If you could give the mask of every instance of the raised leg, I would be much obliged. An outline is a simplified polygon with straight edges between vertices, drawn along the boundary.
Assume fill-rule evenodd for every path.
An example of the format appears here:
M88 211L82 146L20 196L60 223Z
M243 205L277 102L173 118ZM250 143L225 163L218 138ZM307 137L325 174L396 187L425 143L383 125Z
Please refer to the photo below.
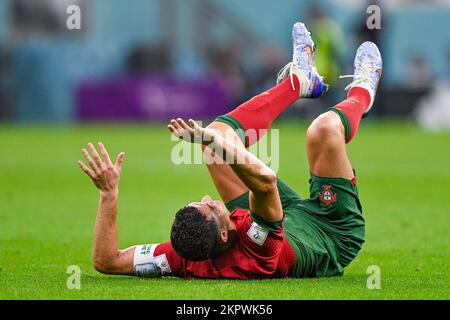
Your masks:
M219 117L207 127L214 129L224 137L241 147L247 147L257 142L269 128L274 119L291 104L299 98L299 89L300 85L297 76L293 75L293 80L296 85L296 89L292 89L290 79L286 79L276 86L256 96L238 107L227 115ZM227 164L215 163L211 159L210 153L204 151L205 159L209 172L219 194L224 202L228 202L238 197L249 190L241 181ZM215 157L214 160L222 161L219 157ZM203 147L203 151L207 148Z
M272 122L291 104L299 98L317 98L327 91L327 86L316 70L314 62L314 54L315 46L307 29L302 23L295 23L292 30L293 48L293 60L280 71L277 81L278 85L258 95L224 116L219 117L209 127L221 132L224 136L231 137L227 131L233 130L238 134L235 136L231 135L232 139L240 137L243 144L247 147L257 142L269 128ZM248 191L246 187L226 164L206 164L216 187L224 202L230 201Z
M382 62L380 53L376 45L370 42L365 42L358 48L355 59L354 66L354 75L348 76L354 79L352 83L346 88L349 89L348 98L332 108L327 112L321 115L313 121L307 132L307 143L308 159L311 172L315 175L323 177L339 177L349 179L354 178L353 170L346 152L346 143L349 143L355 136L358 129L361 118L369 112L373 104L375 95L381 75Z
M321 115L313 121L307 131L307 138L306 136L308 160L311 172L316 176L327 177L338 177L345 178L350 180L354 177L353 170L346 152L345 134L345 130L340 117L337 113L330 111Z

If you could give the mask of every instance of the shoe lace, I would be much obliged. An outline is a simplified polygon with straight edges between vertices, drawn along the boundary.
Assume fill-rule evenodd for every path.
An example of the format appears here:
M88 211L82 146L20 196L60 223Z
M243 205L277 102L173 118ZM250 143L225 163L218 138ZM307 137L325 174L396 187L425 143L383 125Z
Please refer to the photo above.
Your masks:
M348 85L345 88L346 91L353 87L365 82L370 82L371 80L370 73L372 68L372 64L371 61L366 59L360 64L358 66L355 72L355 74L351 75L344 75L339 77L340 79L345 78L353 78L354 80Z
M295 87L293 76L295 65L293 62L290 62L282 68L279 72L277 76L278 79L281 79L286 73L289 68L289 74L291 86L294 91L296 90ZM293 50L292 61L296 61L295 60L298 55L298 51L300 47L301 46L294 46ZM308 34L311 35L311 33Z
M287 71L288 70L289 70L289 74L291 86L294 91L295 89L295 88L293 76L293 64L294 63L290 62L282 68L278 73L277 78L280 79L284 78Z

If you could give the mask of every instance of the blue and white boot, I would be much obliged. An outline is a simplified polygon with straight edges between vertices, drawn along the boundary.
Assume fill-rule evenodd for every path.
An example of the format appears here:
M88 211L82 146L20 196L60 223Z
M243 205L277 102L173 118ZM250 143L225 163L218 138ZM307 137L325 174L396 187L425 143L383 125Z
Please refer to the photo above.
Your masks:
M363 117L367 116L373 104L378 84L382 74L382 59L381 54L377 46L373 42L367 41L362 44L358 47L354 61L354 74L342 76L339 78L347 78L349 77L354 79L344 90L349 90L354 87L358 87L366 89L369 93L371 98L369 105L363 113Z
M328 85L323 82L323 78L319 75L315 65L315 45L308 31L303 23L299 22L294 24L292 31L293 47L293 57L292 62L288 63L279 73L278 76L277 83L283 82L288 76L290 77L293 90L295 90L293 75L295 74L298 78L300 82L300 93L299 97L304 98L316 98L321 96L328 90Z

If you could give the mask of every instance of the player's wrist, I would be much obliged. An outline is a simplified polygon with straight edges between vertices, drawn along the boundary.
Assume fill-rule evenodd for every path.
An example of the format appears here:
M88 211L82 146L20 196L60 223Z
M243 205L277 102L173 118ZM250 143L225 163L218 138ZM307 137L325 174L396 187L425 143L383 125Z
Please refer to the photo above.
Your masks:
M107 199L114 199L118 197L118 193L119 191L117 186L116 188L109 190L100 190L100 194L101 198L106 200Z
M221 146L223 142L222 143L223 138L221 135L211 130L208 133L204 135L202 143L205 146Z

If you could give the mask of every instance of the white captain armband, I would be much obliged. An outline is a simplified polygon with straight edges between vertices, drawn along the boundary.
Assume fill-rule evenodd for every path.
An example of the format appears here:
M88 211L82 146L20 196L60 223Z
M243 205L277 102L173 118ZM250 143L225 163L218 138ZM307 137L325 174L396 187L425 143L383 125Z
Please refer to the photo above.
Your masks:
M141 277L147 277L149 278L160 277L171 273L171 269L165 254L154 256L155 249L159 244L148 244L144 245L140 245L136 246L134 254L134 272L136 276Z

